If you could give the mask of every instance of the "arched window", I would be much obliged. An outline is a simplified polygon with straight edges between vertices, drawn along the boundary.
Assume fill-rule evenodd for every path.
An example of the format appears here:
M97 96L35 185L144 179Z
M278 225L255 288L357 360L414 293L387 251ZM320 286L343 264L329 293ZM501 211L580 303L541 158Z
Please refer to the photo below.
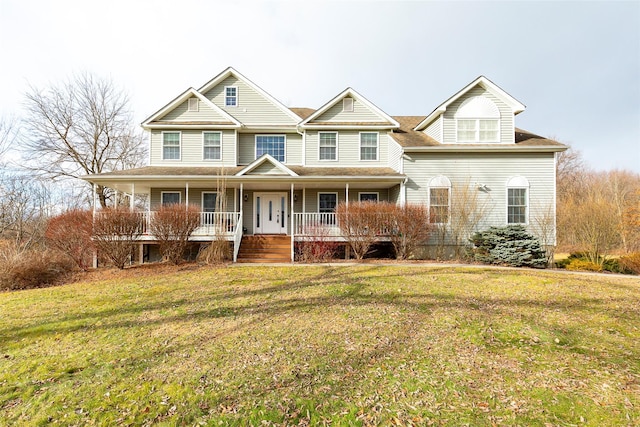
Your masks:
M498 108L493 101L486 97L482 96L474 96L464 101L457 110L454 116L456 120L457 132L457 142L500 142L499 133L500 125L499 121L500 117L500 113Z
M509 179L507 183L507 224L528 224L529 189L529 183L526 177L520 176L516 176Z
M430 180L428 185L429 197L429 208L430 222L443 224L448 223L449 219L450 204L451 182L447 177L441 175L435 177Z

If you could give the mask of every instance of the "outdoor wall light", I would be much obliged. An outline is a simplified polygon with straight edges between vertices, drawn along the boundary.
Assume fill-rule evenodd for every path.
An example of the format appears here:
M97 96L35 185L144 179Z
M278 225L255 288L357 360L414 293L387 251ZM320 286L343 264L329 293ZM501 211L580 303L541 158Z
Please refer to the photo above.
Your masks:
M294 194L294 202L297 202L298 201L298 197L297 194Z
M244 201L247 202L248 200L248 194L245 193L243 197Z

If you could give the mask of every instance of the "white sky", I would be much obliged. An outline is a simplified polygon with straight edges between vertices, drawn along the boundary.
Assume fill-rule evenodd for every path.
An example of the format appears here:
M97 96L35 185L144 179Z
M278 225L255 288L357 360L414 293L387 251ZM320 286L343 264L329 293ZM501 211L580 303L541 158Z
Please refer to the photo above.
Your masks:
M626 168L640 173L640 1L612 2L518 2L362 2L254 2L174 1L0 0L0 114L19 115L29 84L39 87L65 79L76 72L87 71L111 78L129 92L137 123L149 116L187 88L198 88L230 65L288 106L318 108L349 85L390 115L425 115L479 75L484 75L528 107L515 119L518 127L574 145L594 169Z

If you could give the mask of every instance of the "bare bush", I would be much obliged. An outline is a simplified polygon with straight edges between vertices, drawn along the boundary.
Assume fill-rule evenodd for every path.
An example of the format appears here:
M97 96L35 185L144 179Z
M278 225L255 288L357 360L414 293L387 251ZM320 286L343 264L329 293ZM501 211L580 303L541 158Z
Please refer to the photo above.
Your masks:
M383 231L387 233L394 248L397 259L405 259L419 246L428 240L434 228L429 219L429 211L426 205L410 204L402 206L384 202L379 204L379 212L384 216L383 221L384 222Z
M25 251L18 247L12 242L5 241L0 248L0 290L16 290L42 287L62 282L74 269L74 262L60 253L34 248Z
M331 229L321 224L315 225L308 225L305 230L310 236L308 240L304 240L296 243L296 257L298 261L309 263L326 262L334 258L340 245L331 235Z
M150 225L151 232L158 242L160 251L164 259L174 264L178 264L183 260L183 256L189 243L189 238L194 231L200 226L200 211L198 206L192 205L170 204L161 207L156 211Z
M481 223L489 214L492 208L491 204L481 198L481 191L468 181L463 183L454 184L452 188L451 205L448 224L443 224L450 236L451 243L454 247L456 259L460 259L465 257L469 246L469 240L473 233L478 231L478 228Z
M93 223L92 212L87 210L73 209L49 219L45 233L46 242L48 246L56 249L70 257L81 270L85 271L91 266L94 247L92 239Z
M110 208L97 213L94 221L93 234L94 243L99 252L104 256L117 268L123 269L130 260L139 238L144 230L142 222L142 218L138 213L120 208Z
M209 265L214 265L221 264L232 259L232 250L229 241L221 237L215 236L214 240L201 248L197 257L197 262Z
M378 211L379 206L378 202L364 201L366 202L357 202L349 204L341 203L336 207L336 214L338 225L341 231L342 235L346 240L353 251L357 260L362 260L381 233L383 227L382 218Z

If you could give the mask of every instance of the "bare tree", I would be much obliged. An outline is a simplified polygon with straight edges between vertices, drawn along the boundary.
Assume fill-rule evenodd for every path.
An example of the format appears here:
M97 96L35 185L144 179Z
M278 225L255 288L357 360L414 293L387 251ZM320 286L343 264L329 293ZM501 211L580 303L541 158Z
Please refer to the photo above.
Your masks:
M52 85L44 90L32 87L26 95L25 131L23 145L29 168L49 178L68 177L72 178L142 165L146 156L141 133L136 131L133 125L127 94L110 80L100 78L88 73L77 75L60 85ZM99 185L97 191L100 204L104 208L110 195L109 190Z
M11 148L11 144L12 145L17 136L18 127L16 119L13 117L2 117L0 120L0 170L6 166L6 155Z
M478 231L478 226L490 213L493 205L485 198L480 196L484 190L480 190L468 180L465 182L454 184L452 188L451 203L450 213L448 227L451 239L455 252L455 257L458 259L463 258L465 249L469 246L469 239L474 232Z

